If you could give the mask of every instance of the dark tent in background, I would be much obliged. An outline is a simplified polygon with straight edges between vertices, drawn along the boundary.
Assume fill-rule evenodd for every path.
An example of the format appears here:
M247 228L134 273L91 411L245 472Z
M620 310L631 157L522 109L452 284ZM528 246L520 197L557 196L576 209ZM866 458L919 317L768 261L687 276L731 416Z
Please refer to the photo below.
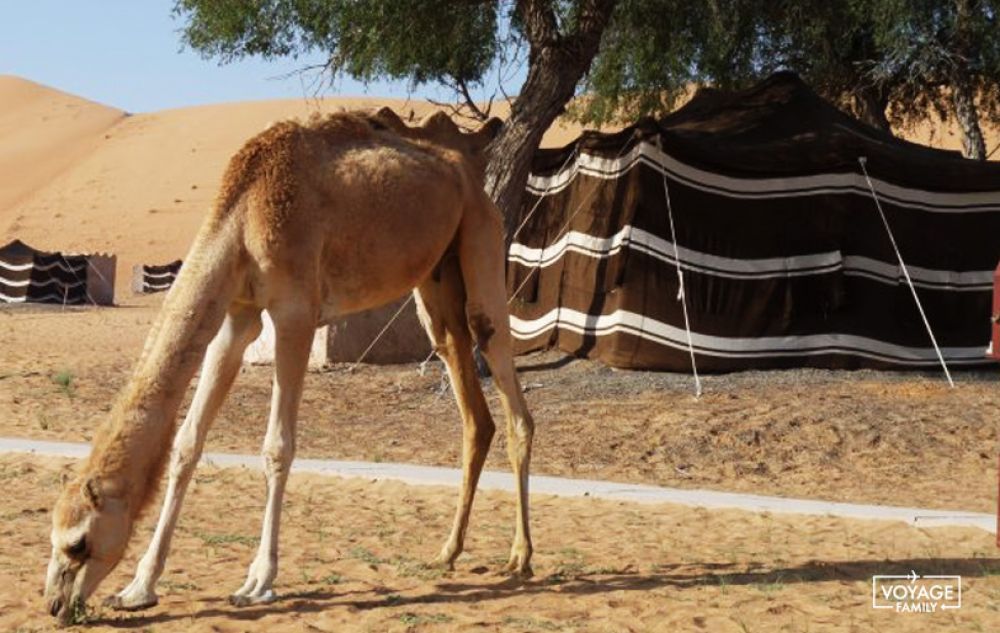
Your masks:
M142 264L133 266L132 283L132 291L138 294L154 293L168 290L176 279L183 261L178 259L170 263L162 265L150 265Z
M617 134L586 133L564 149L538 151L520 217L527 221L512 245L507 269L516 351L520 352L551 346L620 367L691 370L667 202L669 192L698 368L713 371L777 367L932 367L938 361L857 159L867 157L867 168L946 361L957 366L983 363L990 332L992 272L1000 258L1000 165L964 160L956 154L907 143L867 127L822 100L793 75L779 73L751 90L735 93L700 91L688 105L660 121L643 120Z
M0 302L16 303L31 302L77 305L91 303L109 306L113 302L116 257L102 254L69 255L36 250L17 239L0 248Z

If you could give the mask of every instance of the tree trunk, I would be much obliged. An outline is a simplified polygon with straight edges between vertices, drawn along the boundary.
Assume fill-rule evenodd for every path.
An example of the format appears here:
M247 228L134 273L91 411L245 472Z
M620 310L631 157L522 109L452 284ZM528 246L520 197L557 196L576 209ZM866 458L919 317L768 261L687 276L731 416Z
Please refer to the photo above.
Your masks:
M589 68L598 51L600 40L615 4L615 0L583 0L575 31L568 34L560 33L551 0L521 0L516 4L530 47L527 78L512 106L510 116L490 147L490 158L486 173L485 188L503 214L507 246L509 247L530 170L531 160L545 132L563 111L573 95L577 85Z
M963 155L967 158L978 160L986 160L986 147L984 137L979 122L978 110L974 100L974 93L966 75L962 74L955 77L952 87L952 101L956 118L959 124L962 137Z
M874 86L867 86L858 89L854 94L854 101L859 120L879 130L892 134L891 126L885 113L888 107L888 96L884 90Z
M955 116L961 131L964 157L978 160L986 160L986 150L985 141L980 127L978 110L975 101L975 90L965 61L972 58L970 52L974 46L968 23L973 9L971 0L956 0L955 35L954 51L959 62L953 67L951 93Z
M563 111L567 102L572 98L576 86L583 73L568 73L559 71L560 66L555 59L547 59L532 65L521 93L513 104L511 115L490 148L490 159L486 174L486 189L503 214L505 229L509 245L530 170L531 160L545 132ZM551 52L545 52L544 56L550 58L557 57Z

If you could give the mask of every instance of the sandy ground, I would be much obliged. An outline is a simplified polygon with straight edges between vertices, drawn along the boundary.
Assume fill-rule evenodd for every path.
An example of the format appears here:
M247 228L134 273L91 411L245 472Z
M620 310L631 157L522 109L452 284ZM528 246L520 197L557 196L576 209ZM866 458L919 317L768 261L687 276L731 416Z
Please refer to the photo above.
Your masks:
M695 401L689 376L662 373L617 371L592 362L546 353L518 358L521 378L537 422L533 468L535 473L860 502L992 512L996 509L1000 398L997 372L959 373L953 390L935 373L793 371L740 373L705 377L705 396ZM0 435L88 442L127 377L161 297L156 295L119 308L58 309L23 306L0 308ZM450 393L441 391L443 374L437 362L421 377L415 364L383 367L360 366L352 372L343 365L308 374L299 427L299 456L457 466L460 452L460 421ZM270 367L245 367L207 440L210 451L256 453L262 441L270 392ZM503 432L499 432L486 468L507 470ZM489 389L495 417L500 415L497 400Z
M1000 563L991 537L975 529L913 529L901 523L861 522L822 517L790 518L737 512L713 512L667 505L644 506L587 499L534 498L535 577L524 583L495 574L508 549L513 499L502 493L484 493L477 499L467 548L453 573L426 567L448 526L454 491L441 488L412 488L399 483L292 476L285 506L280 571L275 589L284 597L275 604L236 610L224 598L240 583L253 552L262 504L262 481L243 470L199 469L174 541L173 554L158 588L162 602L150 611L125 615L96 608L84 630L199 631L220 633L243 631L711 631L715 632L856 631L991 631L1000 627ZM21 632L54 630L39 597L48 551L49 508L57 492L61 462L0 456L0 475L5 493L0 509L0 537L6 544L0 551L0 629ZM962 609L925 614L905 614L871 609L872 574L907 574L911 569L920 574L961 574ZM149 518L142 523L127 559L102 587L96 601L125 584L152 530Z

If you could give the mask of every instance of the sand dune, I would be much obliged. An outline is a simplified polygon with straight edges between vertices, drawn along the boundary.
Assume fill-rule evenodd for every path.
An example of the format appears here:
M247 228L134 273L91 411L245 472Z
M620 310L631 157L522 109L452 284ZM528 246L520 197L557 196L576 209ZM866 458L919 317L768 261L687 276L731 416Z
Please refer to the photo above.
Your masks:
M214 105L129 115L18 79L6 77L0 83L0 101L6 113L0 117L0 134L5 138L0 155L0 242L17 237L43 250L109 251L119 255L117 293L121 300L128 287L128 272L135 263L164 263L183 256L205 212L209 209L226 162L245 140L274 121L341 109L389 106L404 115L418 119L435 109L431 103L390 99L342 98L262 101ZM576 135L578 128L559 127L546 138L549 144L565 143Z
M16 77L0 76L0 223L0 243L17 237L41 249L112 252L118 254L117 300L127 300L131 266L137 263L163 263L182 257L211 202L227 160L245 140L274 121L345 108L363 108L387 105L406 116L422 117L436 107L428 102L370 98L300 99L230 103L131 115ZM937 132L929 125L914 131L912 139L954 149L960 143L954 131ZM580 132L579 125L560 122L544 137L544 146L564 145ZM996 133L990 139L991 149L998 142ZM504 116L502 105L496 112Z
M126 116L125 112L64 93L18 77L0 75L0 197L0 223L11 220L7 216L24 198L47 186L62 172L73 167L97 146L102 133Z

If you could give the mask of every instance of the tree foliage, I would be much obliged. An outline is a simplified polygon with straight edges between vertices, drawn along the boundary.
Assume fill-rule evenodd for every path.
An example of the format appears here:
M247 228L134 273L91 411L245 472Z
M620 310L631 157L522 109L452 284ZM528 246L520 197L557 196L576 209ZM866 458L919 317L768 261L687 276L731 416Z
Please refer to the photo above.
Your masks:
M183 33L184 42L205 55L227 61L246 56L269 58L293 56L318 51L328 56L330 70L367 81L382 78L407 78L417 84L439 81L475 82L481 80L494 61L498 51L498 2L458 2L415 0L261 0L251 2L240 0L178 0L173 11L188 22Z
M617 8L583 90L584 96L572 110L573 115L583 122L600 124L631 120L642 115L661 115L670 112L694 85L711 85L724 88L740 87L752 82L762 74L759 31L768 0L622 0Z
M631 119L640 114L663 115L693 86L738 87L749 85L778 70L791 70L802 76L820 94L871 125L887 130L919 124L935 113L945 120L957 119L966 138L966 155L980 157L982 150L979 117L1000 125L1000 3L996 0L706 0L687 3L676 0L623 0L605 37L605 42L584 87L588 96L574 112L584 122L598 123Z
M590 67L616 0L364 0L175 0L174 14L184 20L183 41L206 56L226 62L244 56L284 57L319 51L328 58L324 67L333 75L345 74L366 81L382 78L408 79L415 84L437 82L454 88L475 116L486 118L470 95L469 86L483 83L488 71L523 52L528 70L518 95L512 100L510 116L492 145L485 186L508 219L519 206L531 157L544 133L572 97L580 80Z

